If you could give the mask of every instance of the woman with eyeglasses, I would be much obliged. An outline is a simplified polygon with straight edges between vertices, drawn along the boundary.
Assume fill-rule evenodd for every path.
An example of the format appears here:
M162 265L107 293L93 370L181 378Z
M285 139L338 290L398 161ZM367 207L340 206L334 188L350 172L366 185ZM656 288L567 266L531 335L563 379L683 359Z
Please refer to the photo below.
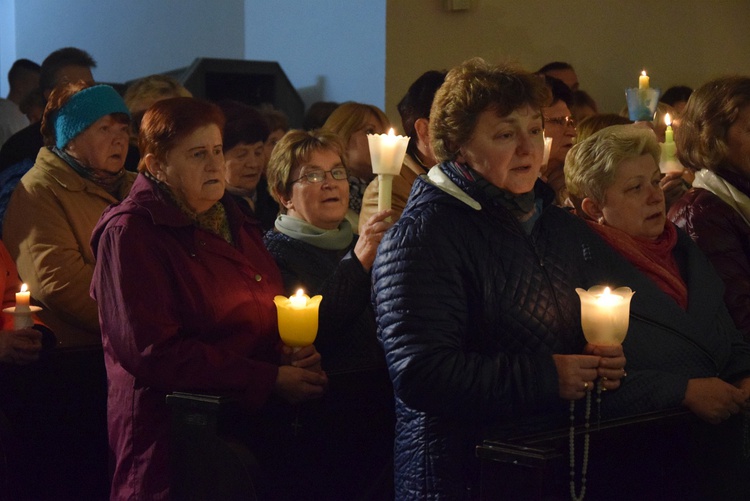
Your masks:
M561 81L552 77L546 77L545 82L552 95L552 99L550 104L542 108L542 112L544 124L544 136L552 139L552 141L547 164L542 166L541 177L556 193L555 203L560 206L565 205L568 198L563 170L566 155L574 143L576 135L576 124L569 108L572 98L570 89Z
M383 353L377 341L374 315L370 302L370 272L378 245L389 224L385 220L392 211L379 212L370 217L357 238L345 217L349 206L349 187L344 144L337 134L321 130L311 131L294 130L286 134L275 147L267 169L269 188L281 207L282 214L275 221L275 229L266 234L265 242L280 268L287 295L301 288L309 295L323 295L319 313L319 329L315 344L323 359L323 367L329 377L329 391L318 406L307 406L300 419L308 438L320 445L310 447L310 497L324 499L356 499L376 484L378 476L389 469L393 436L393 412L392 391L386 370Z

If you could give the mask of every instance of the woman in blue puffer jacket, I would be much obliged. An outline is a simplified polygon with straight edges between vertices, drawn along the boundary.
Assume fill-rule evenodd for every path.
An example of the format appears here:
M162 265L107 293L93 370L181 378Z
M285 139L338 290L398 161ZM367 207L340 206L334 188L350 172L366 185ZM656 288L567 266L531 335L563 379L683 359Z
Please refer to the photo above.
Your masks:
M396 497L400 499L458 499L476 497L479 463L473 451L491 427L518 431L523 425L561 425L570 401L584 397L597 377L606 377L605 389L616 389L624 372L625 359L621 347L586 346L580 327L580 306L573 288L586 284L587 258L593 248L604 245L581 220L553 204L554 192L538 179L543 150L543 119L540 111L550 97L539 78L515 67L493 66L474 58L451 70L435 98L431 112L430 129L433 149L440 164L415 182L403 216L382 240L373 269L374 295L378 327L396 397L397 424L395 445Z

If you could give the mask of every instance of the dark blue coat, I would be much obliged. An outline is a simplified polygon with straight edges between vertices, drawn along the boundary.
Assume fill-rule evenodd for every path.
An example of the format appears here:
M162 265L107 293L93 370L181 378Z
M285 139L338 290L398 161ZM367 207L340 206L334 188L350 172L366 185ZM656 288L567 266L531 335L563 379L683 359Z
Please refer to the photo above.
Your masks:
M680 406L684 399L688 380L692 378L718 377L730 383L750 374L750 347L733 323L723 299L724 286L721 279L707 259L686 233L678 229L678 241L673 251L688 289L688 307L685 311L670 297L660 290L654 282L639 271L620 255L605 248L603 253L593 249L590 255L590 263L599 275L598 280L614 287L627 286L635 291L631 304L630 325L623 346L627 362L627 376L619 390L602 396L602 418L618 417Z
M580 304L574 289L585 274L590 246L605 245L579 218L552 204L552 192L540 181L534 190L545 197L543 212L528 236L513 215L479 189L441 166L432 169L443 179L430 183L423 177L416 180L405 211L381 242L373 270L374 297L378 327L396 396L397 427L395 449L396 499L462 498L468 496L467 487L474 487L479 466L473 450L493 427L521 428L523 423L562 424L569 405L559 397L553 353L580 353L585 342L580 327ZM433 184L452 185L457 195L468 194L474 201L464 202Z

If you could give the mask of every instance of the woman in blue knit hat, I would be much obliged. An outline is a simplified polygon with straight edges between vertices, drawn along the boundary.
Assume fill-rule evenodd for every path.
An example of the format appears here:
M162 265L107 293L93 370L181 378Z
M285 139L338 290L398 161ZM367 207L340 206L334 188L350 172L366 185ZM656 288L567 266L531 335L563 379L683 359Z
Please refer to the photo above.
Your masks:
M21 180L11 197L4 221L3 239L11 255L16 261L19 274L28 285L35 302L44 308L39 316L56 333L60 346L76 346L101 344L97 306L88 293L94 267L94 257L89 243L94 226L106 207L121 200L129 193L135 174L123 170L128 144L129 112L123 100L111 86L79 82L59 86L51 93L44 113L41 128L46 144L39 152L34 166Z

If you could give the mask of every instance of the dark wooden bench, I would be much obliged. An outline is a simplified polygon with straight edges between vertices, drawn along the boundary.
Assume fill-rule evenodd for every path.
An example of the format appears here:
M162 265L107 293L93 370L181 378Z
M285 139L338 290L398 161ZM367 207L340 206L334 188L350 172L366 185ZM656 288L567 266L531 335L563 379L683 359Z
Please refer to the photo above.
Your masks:
M750 477L750 463L741 450L742 415L735 416L724 425L716 427L701 422L692 414L680 408L591 424L586 499L597 500L608 499L631 500L750 499L746 479ZM538 434L501 439L488 438L475 450L481 461L481 498L485 500L511 499L516 500L570 500L569 427ZM579 492L584 428L580 424L576 429L576 496Z
M249 449L226 432L236 425L236 419L241 413L237 401L229 397L175 392L166 396L172 415L172 433L170 447L173 474L172 483L172 494L175 500L249 500L256 499L254 482L257 471L257 460Z

